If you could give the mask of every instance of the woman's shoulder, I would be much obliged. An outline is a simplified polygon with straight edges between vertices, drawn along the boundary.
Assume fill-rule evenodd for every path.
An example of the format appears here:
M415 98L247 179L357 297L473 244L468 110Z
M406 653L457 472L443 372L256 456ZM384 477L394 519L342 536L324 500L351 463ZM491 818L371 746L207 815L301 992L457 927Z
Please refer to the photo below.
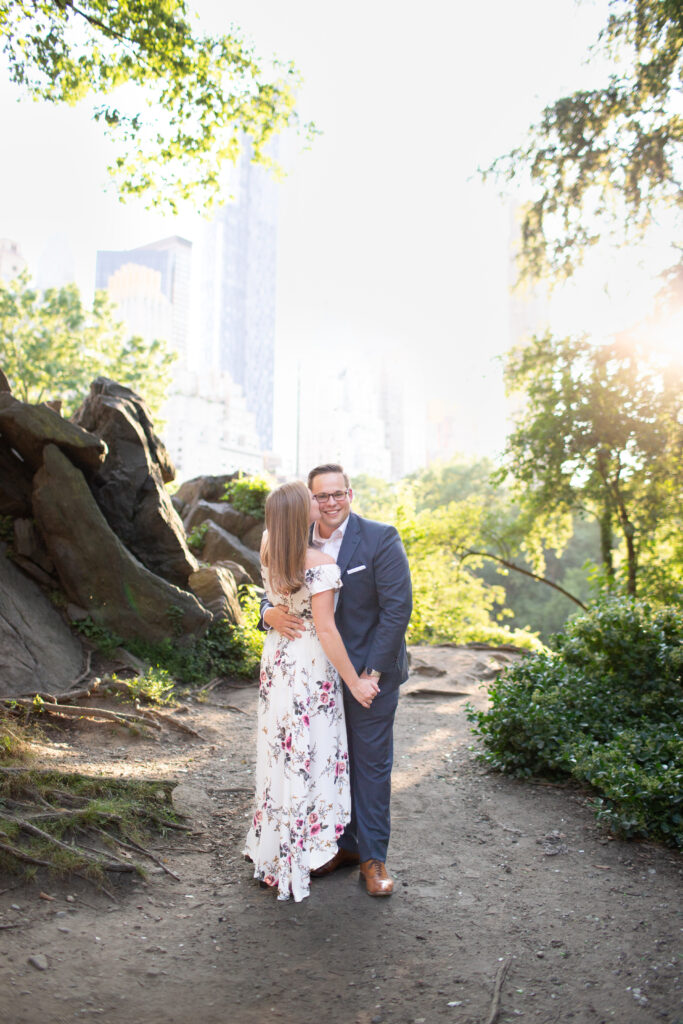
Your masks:
M313 568L321 565L336 564L334 559L329 555L316 548L311 547L307 550L305 562L305 569Z

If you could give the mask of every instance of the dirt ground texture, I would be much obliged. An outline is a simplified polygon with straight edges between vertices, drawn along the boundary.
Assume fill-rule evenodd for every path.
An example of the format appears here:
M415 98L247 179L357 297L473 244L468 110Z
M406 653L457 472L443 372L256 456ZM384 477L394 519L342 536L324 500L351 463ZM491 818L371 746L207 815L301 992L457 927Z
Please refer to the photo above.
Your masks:
M255 882L241 852L251 806L257 699L255 686L215 689L210 704L192 704L182 718L202 734L202 741L171 731L157 741L131 736L120 729L83 724L66 728L45 745L42 763L93 773L177 779L176 802L190 816L193 835L154 839L149 844L181 881L152 866L146 877L112 882L114 900L82 881L60 882L41 874L28 884L6 876L0 880L0 1020L8 1024L59 1024L100 1019L110 1024L256 1024L273 1020L303 1024L490 1024L497 1021L645 1024L681 1024L682 857L661 845L614 840L594 821L586 793L574 788L516 781L487 772L476 759L464 710L466 700L484 707L487 682L511 653L449 647L413 650L413 675L403 689L396 720L391 842L388 865L397 886L392 898L369 899L354 868L314 881L310 898L298 904L279 902Z

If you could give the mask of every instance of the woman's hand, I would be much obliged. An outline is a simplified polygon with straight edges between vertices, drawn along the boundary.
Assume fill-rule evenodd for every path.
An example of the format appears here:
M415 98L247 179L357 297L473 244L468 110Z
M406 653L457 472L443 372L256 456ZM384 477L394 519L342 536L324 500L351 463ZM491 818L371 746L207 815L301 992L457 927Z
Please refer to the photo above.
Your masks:
M348 686L352 694L357 701L365 708L370 708L373 700L380 692L376 679L368 676L362 676Z

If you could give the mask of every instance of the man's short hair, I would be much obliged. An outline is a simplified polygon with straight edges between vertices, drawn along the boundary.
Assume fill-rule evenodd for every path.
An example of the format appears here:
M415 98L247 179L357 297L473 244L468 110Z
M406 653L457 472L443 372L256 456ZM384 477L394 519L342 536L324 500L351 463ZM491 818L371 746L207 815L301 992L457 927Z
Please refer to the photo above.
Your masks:
M331 463L317 466L308 473L308 485L309 489L312 489L313 480L319 475L331 473L339 473L343 475L346 487L349 488L350 484L349 478L341 465Z

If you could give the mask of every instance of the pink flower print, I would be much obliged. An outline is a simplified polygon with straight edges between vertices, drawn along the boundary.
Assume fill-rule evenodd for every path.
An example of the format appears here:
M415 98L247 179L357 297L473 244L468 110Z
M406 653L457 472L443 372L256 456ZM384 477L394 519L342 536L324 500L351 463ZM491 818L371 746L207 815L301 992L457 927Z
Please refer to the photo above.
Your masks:
M329 701L329 707L332 708L335 706L335 701L332 697Z
M344 761L336 761L335 774L337 777L345 773L346 766Z
M303 838L299 838L296 845L299 849L303 849Z
M323 692L320 697L320 700L322 704L328 704L329 699L329 695L327 693Z
M303 826L304 822L302 818L298 818L295 823L297 827L297 828L301 828Z
M275 877L270 874L263 879L266 885L272 886L276 885L276 881Z
M310 725L310 719L308 715L304 714L302 717L302 721L304 725L304 726L309 727Z
M308 821L312 824L318 821L318 816L317 812L311 812L308 817Z
M333 688L333 684L330 680L326 680L322 683L322 687L323 691L328 692Z
M285 741L284 746L288 751L290 751L292 747L292 738L291 734L288 734Z
M320 824L313 824L310 829L310 833L312 836L316 835L321 831L321 827Z
M342 824L338 823L335 827L335 838L339 838L342 834L344 830L344 826Z
M262 811L258 810L254 815L253 820L253 824L255 828L258 824L259 824L262 819Z
M307 773L308 772L310 771L310 759L306 758L304 763L304 767Z

